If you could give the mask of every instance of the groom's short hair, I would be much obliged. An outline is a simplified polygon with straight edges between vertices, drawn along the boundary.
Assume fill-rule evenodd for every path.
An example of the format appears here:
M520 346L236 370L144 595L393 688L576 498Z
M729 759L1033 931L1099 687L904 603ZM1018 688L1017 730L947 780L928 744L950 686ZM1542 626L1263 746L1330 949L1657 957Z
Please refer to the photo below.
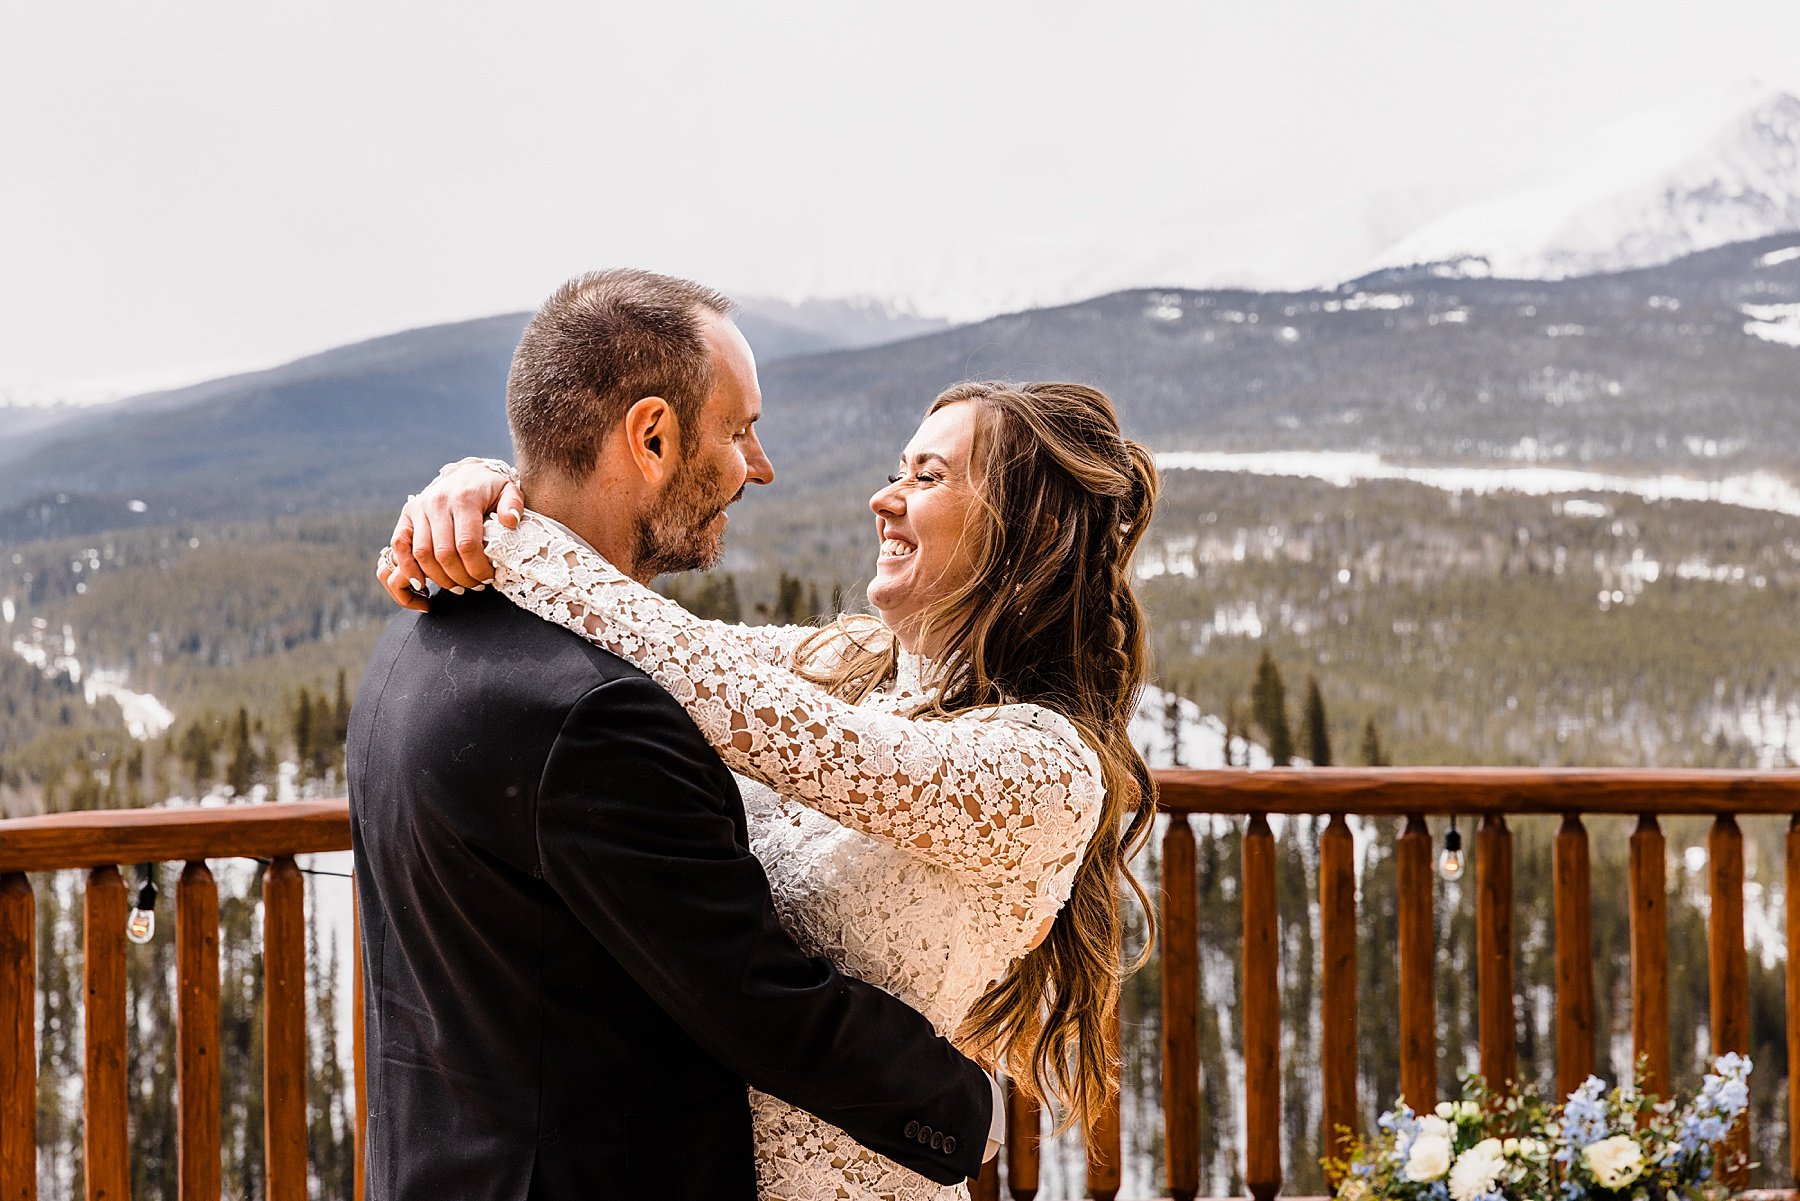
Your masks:
M547 469L576 480L592 472L602 443L638 399L657 395L669 402L681 424L692 427L712 387L713 370L703 328L704 312L729 317L737 306L721 293L694 282L635 269L620 268L583 274L566 282L529 321L513 358L507 386L508 418L520 471L527 474Z

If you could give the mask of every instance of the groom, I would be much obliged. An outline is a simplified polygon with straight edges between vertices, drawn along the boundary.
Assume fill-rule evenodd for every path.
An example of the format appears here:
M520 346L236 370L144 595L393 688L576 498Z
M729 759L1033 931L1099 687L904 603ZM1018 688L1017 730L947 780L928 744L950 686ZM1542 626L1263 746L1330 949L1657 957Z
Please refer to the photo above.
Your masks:
M367 1183L369 1201L639 1201L753 1201L755 1188L746 1083L818 1115L880 1153L946 1185L978 1173L995 1121L993 1083L899 1000L803 953L779 925L733 779L674 698L626 662L488 592L457 592L395 618L370 662L351 714L348 760L366 989L368 1112ZM527 327L512 366L507 401L520 470L533 505L638 579L716 563L731 501L773 475L753 430L761 406L753 360L723 297L692 283L636 271L581 276L554 295Z

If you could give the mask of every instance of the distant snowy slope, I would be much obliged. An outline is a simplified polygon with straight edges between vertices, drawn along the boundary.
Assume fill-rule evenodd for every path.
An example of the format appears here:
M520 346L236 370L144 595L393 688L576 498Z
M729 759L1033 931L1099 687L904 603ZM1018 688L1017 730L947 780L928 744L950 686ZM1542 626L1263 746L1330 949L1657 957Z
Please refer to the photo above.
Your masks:
M1405 237L1379 255L1372 269L1439 263L1445 276L1555 279L1656 265L1696 251L1800 229L1800 97L1747 85L1662 106L1608 126L1557 155L1536 182L1500 197L1453 211Z
M1217 717L1203 712L1193 701L1177 697L1155 686L1146 686L1130 728L1131 739L1152 769L1176 766L1199 769L1216 769L1224 766L1224 722ZM1251 767L1270 767L1271 762L1265 749L1240 737L1234 740L1233 757L1241 762L1247 747ZM1171 724L1169 707L1172 699L1176 705L1176 720Z

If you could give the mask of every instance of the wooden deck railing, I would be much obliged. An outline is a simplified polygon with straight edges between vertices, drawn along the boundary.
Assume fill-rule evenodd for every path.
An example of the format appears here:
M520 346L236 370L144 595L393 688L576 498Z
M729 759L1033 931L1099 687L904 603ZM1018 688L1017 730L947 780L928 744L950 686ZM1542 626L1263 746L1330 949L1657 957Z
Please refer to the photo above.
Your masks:
M1554 899L1557 1088L1571 1091L1592 1068L1595 1014L1589 852L1583 814L1634 815L1629 880L1633 1053L1648 1056L1652 1086L1669 1082L1667 852L1660 819L1687 815L1713 818L1708 844L1710 1028L1715 1051L1747 1051L1749 1025L1741 815L1786 815L1788 880L1800 880L1800 774L1459 769L1159 771L1162 807L1170 818L1162 843L1162 949L1165 1187L1170 1198L1193 1201L1200 1189L1202 1115L1195 1017L1199 1004L1195 815L1243 816L1241 872L1245 1184L1258 1201L1276 1196L1281 1187L1279 965L1274 814L1329 816L1319 847L1323 1132L1359 1128L1355 1050L1358 1025L1355 862L1348 815L1404 820L1397 850L1400 1068L1402 1093L1419 1108L1437 1100L1433 911L1436 888L1430 816L1479 817L1474 856L1481 1067L1492 1081L1511 1079L1516 1061L1511 815L1555 816ZM25 871L86 869L84 1155L89 1199L127 1197L124 936L127 896L117 864L183 861L176 905L180 1196L217 1198L220 1178L218 900L207 860L251 856L273 860L264 878L265 1155L271 1201L306 1197L304 888L294 855L348 848L346 807L342 801L206 809L91 812L0 822L0 1201L35 1199L35 901ZM1015 1090L1010 1097L1005 1193L1016 1201L1032 1201L1039 1187L1037 1107ZM1088 1193L1099 1201L1114 1201L1121 1184L1121 1131L1116 1109L1088 1133ZM1800 956L1787 964L1789 1063L1800 1062ZM357 1072L357 1188L361 1197L364 1097ZM1001 1196L999 1167L993 1164L975 1186L977 1199ZM1800 889L1787 889L1787 925L1800 930ZM1800 1090L1789 1090L1790 1129L1800 1128ZM355 1062L361 1063L360 972ZM1749 1130L1742 1123L1730 1137L1747 1148ZM1800 1138L1788 1169L1800 1179Z

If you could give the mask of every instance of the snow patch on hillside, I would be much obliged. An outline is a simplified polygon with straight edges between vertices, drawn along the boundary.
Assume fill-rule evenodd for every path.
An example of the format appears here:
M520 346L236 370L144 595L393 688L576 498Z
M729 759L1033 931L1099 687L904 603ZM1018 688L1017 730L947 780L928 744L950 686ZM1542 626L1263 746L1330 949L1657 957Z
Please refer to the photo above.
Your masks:
M1178 767L1212 769L1225 767L1225 723L1218 717L1202 711L1196 703L1152 685L1145 687L1130 726L1130 737L1151 768ZM1248 762L1251 767L1271 767L1267 751L1240 736L1233 741L1233 761L1239 765Z
M1750 320L1744 326L1744 333L1774 343L1800 348L1800 303L1791 304L1745 305L1740 309Z
M1650 501L1675 500L1716 503L1800 516L1800 487L1770 473L1758 472L1710 481L1675 475L1636 477L1540 466L1492 468L1415 467L1389 463L1373 453L1329 451L1288 451L1280 452L1166 452L1156 457L1161 471L1194 470L1319 479L1343 488L1371 480L1409 481L1452 493L1484 495L1503 491L1536 496L1593 493L1618 493L1638 496Z
M144 741L157 737L174 723L174 713L154 695L134 691L126 687L127 677L124 671L87 668L76 656L73 628L65 625L59 635L50 633L37 618L22 636L13 638L10 643L13 652L49 677L62 676L81 686L87 703L91 708L104 699L119 705L127 728L133 738ZM8 625L13 624L15 611L12 599L7 597L1 609Z

